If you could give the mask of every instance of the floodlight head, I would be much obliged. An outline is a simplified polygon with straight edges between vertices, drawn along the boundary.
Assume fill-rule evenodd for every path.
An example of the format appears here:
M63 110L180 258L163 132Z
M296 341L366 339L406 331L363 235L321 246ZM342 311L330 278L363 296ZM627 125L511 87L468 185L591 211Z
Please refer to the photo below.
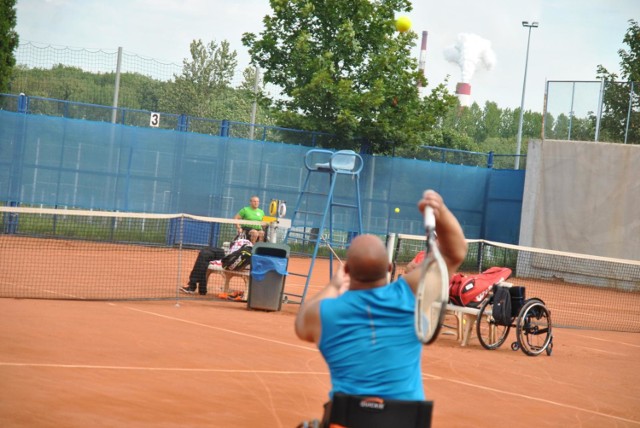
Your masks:
M532 22L531 26L535 28L537 28L539 24L538 22Z
M528 24L528 21L522 21L522 26L528 26L529 22Z

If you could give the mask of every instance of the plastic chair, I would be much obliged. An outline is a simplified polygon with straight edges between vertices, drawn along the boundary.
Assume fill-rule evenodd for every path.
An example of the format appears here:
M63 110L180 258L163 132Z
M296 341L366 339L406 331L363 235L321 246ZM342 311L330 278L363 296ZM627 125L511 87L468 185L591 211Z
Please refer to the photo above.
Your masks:
M305 157L305 165L308 170L322 170L332 172L352 173L357 174L361 171L363 164L361 156L352 150L341 150L336 152L332 152L328 150L318 149L313 149L308 151ZM316 160L321 157L323 161L329 157L328 161L324 162L317 162Z

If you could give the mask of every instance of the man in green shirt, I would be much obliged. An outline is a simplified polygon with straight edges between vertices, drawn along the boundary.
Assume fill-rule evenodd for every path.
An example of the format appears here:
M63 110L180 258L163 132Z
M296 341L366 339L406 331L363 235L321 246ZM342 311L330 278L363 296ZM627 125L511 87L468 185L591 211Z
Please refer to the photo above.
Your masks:
M259 208L260 200L258 196L255 195L250 198L250 205L242 208L234 217L234 219L241 220L258 221L262 221L265 214L263 210ZM261 225L243 225L239 224L236 224L236 228L239 234L244 231L248 239L253 243L264 240L264 231Z

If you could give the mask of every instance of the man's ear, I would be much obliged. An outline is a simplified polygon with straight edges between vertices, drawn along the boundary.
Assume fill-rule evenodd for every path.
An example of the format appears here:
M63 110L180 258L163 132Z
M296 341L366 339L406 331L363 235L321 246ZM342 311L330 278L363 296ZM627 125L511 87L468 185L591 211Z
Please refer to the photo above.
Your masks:
M387 272L392 272L393 269L393 265L390 261L388 264Z

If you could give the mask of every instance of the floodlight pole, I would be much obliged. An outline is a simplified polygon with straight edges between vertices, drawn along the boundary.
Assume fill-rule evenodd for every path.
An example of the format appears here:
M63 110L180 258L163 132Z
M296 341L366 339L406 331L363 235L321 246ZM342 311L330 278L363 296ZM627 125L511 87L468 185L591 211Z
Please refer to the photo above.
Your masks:
M514 169L518 171L519 166L521 147L522 136L523 120L524 106L526 85L528 64L529 51L531 32L532 28L537 28L539 24L538 22L533 22L523 21L521 26L529 28L528 35L526 55L524 75L520 111L517 139L516 156L514 165Z

